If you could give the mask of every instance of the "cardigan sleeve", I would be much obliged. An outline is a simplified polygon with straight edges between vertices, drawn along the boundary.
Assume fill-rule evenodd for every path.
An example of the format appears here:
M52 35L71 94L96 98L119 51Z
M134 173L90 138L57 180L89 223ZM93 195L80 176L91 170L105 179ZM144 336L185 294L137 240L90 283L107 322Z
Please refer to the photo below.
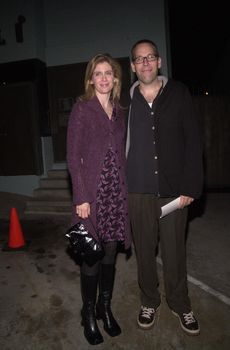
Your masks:
M84 169L83 153L84 143L86 135L86 124L84 116L84 108L82 108L82 102L78 101L73 107L70 116L68 124L67 133L67 164L68 168L71 178L72 186L72 190L73 204L78 205L87 202L91 203L92 199L88 193L85 182Z

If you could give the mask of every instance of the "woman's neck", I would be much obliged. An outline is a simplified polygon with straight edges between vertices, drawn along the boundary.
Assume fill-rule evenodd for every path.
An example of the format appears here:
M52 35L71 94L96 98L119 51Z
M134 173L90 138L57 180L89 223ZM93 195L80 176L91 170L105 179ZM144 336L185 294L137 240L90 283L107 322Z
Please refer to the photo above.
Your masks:
M103 109L109 118L110 119L111 119L113 108L113 106L110 99L110 94L104 94L102 95L96 94L99 101Z

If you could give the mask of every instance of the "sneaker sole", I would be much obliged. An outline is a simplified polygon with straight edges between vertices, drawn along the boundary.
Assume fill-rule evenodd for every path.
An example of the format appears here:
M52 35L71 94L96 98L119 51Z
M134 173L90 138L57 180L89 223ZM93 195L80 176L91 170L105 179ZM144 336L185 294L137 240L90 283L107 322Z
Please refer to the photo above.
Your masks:
M191 335L199 335L200 333L200 329L196 330L188 330L188 329L184 327L183 323L181 321L180 317L175 311L171 310L172 314L178 318L179 319L180 325L182 329L186 334Z
M147 330L151 329L154 325L155 321L155 317L154 320L149 324L144 324L140 323L138 317L137 318L137 323L140 329Z

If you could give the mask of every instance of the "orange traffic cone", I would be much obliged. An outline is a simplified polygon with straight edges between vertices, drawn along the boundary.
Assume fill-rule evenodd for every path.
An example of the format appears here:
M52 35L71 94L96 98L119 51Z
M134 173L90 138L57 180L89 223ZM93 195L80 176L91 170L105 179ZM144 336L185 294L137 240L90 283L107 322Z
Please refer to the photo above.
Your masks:
M8 242L8 247L7 247L3 250L22 250L26 247L26 243L24 239L22 230L18 215L16 209L17 208L11 208L10 217L9 237Z

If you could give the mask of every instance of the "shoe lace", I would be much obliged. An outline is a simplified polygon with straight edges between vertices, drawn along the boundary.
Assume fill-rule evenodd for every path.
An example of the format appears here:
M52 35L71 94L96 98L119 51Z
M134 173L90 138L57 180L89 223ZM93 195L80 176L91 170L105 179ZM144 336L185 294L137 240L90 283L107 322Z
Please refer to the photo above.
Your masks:
M187 313L183 313L183 315L185 322L187 325L192 323L196 322L196 321L193 315L193 312L192 311L188 313L186 314Z
M155 309L154 308L150 308L142 306L141 309L141 315L146 318L151 318L151 316L155 313Z

